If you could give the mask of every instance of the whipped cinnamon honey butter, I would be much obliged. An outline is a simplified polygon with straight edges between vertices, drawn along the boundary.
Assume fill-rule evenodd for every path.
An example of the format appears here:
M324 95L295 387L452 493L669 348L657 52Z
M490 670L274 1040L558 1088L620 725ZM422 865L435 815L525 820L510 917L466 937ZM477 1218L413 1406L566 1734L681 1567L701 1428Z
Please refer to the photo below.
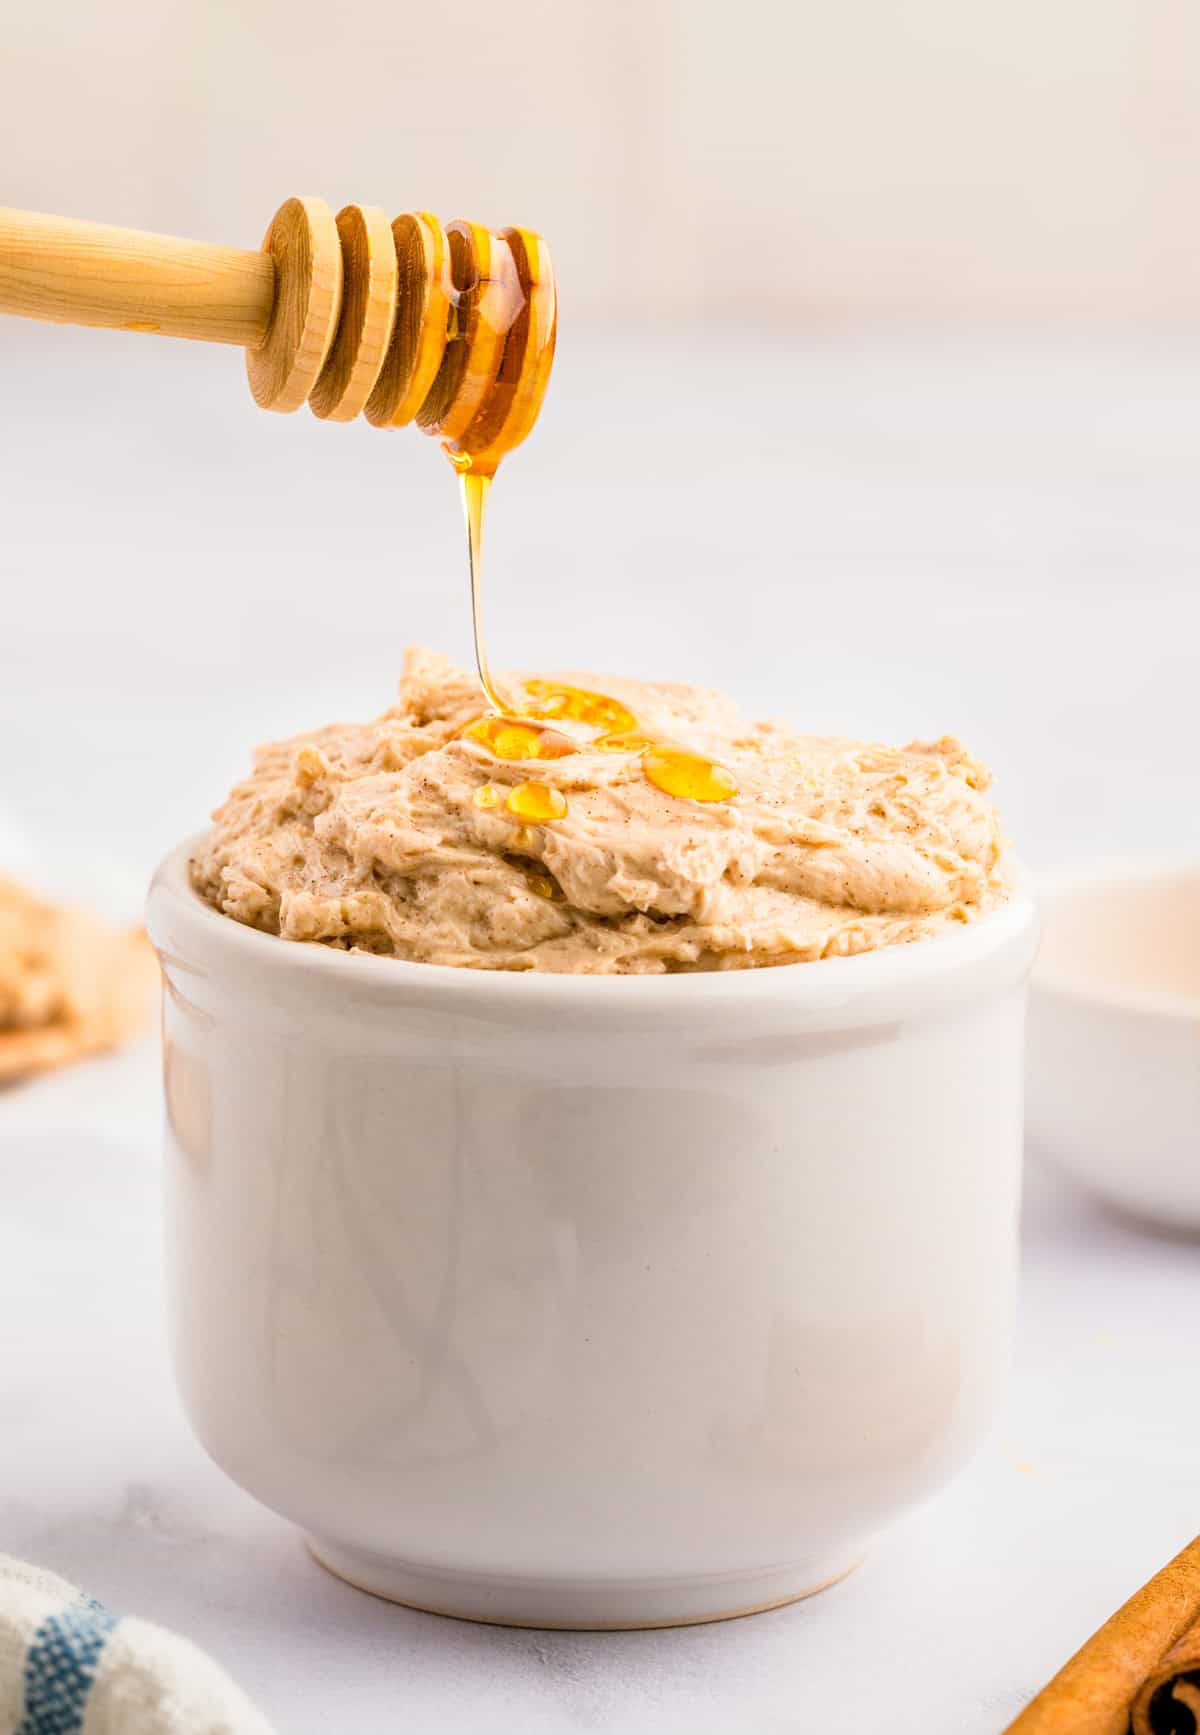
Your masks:
M590 676L505 678L503 713L489 711L478 680L429 650L410 651L396 705L368 723L336 724L259 749L251 776L231 792L190 869L196 890L228 917L282 937L447 966L574 973L657 973L740 968L810 961L924 939L978 919L1008 899L1004 839L987 793L989 773L952 739L893 748L849 740L797 735L776 722L745 722L727 697L684 685Z

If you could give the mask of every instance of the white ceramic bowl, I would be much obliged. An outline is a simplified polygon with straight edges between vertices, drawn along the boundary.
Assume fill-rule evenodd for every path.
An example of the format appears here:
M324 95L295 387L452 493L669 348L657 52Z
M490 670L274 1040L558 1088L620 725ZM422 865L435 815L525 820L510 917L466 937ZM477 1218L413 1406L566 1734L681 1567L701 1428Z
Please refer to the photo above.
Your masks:
M1123 1209L1176 1228L1200 1229L1200 861L1112 864L1047 882L1041 893L1045 937L1034 978L1030 1017L1028 1107L1031 1141L1090 1190Z
M868 956L759 971L652 978L587 978L457 971L285 942L220 917L189 889L186 846L165 862L150 892L149 925L164 966L169 1274L177 1379L198 1437L237 1483L303 1528L318 1559L355 1584L399 1601L456 1615L530 1625L589 1627L671 1624L742 1613L802 1596L846 1572L881 1526L947 1480L976 1444L989 1416L1008 1347L1021 1141L1024 984L1036 937L1027 897L961 933Z

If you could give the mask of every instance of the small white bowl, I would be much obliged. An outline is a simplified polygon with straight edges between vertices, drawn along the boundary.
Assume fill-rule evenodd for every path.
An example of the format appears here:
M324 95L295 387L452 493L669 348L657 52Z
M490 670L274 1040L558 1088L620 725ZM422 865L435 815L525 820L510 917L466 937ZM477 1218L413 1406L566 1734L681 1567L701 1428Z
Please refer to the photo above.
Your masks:
M658 1625L720 1618L804 1596L847 1571L880 1528L950 1479L986 1429L1008 1356L1022 1136L1023 1011L1037 920L1028 896L947 937L819 963L691 976L584 978L441 968L281 941L217 914L189 886L185 846L163 864L149 896L149 928L164 964L168 1258L175 1364L185 1405L201 1442L241 1486L303 1527L319 1560L364 1589L436 1611L500 1622L575 1627Z
M1112 863L1039 886L1044 934L1031 993L1028 1071L1028 1123L1032 1143L1088 1189L1122 1209L1176 1229L1200 1230L1200 859L1181 862Z

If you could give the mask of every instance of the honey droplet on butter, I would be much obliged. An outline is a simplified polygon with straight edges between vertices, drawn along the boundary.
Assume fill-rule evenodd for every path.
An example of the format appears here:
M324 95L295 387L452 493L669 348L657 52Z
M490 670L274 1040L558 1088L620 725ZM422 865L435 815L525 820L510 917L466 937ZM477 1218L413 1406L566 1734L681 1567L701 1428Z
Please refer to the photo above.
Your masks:
M532 678L522 683L532 702L524 708L523 715L546 719L563 718L600 728L607 734L629 731L635 727L636 720L632 713L618 701L606 695L568 685Z
M731 772L719 763L686 750L659 745L644 752L642 760L644 774L649 782L669 795L702 802L717 802L729 799L738 793L738 785Z
M462 731L463 736L486 747L498 758L511 761L530 759L557 759L576 752L575 746L564 734L537 724L490 713L475 721Z
M505 804L509 812L523 820L535 822L546 822L563 818L568 810L567 800L561 791L544 783L531 781L517 785L510 791Z

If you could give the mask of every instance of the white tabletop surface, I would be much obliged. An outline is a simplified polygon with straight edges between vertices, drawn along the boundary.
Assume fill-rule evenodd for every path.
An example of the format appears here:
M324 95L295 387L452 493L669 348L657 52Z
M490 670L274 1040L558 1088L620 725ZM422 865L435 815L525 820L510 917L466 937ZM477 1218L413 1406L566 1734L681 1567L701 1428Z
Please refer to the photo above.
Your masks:
M0 1547L64 1572L115 1606L179 1628L221 1658L286 1735L421 1730L753 1735L874 1728L888 1706L896 1735L991 1735L1115 1605L1200 1528L1200 1383L1195 1378L1200 1249L1110 1217L1039 1166L1029 1175L1020 1338L1011 1397L987 1450L951 1489L884 1539L853 1578L812 1602L724 1626L602 1637L498 1631L405 1612L341 1586L308 1561L295 1534L228 1483L191 1440L174 1398L159 1319L157 1061L151 1044L0 1095ZM497 660L693 675L812 728L905 737L954 730L996 766L1008 825L1035 866L1106 853L1198 848L1195 699L1200 637L1200 348L1171 344L763 338L745 354L725 331L692 338L595 339L564 350L545 424L497 491L493 544ZM0 855L119 906L161 850L197 822L245 764L248 741L386 703L402 641L420 637L466 654L466 616L454 504L435 453L413 437L264 417L250 409L236 354L7 323L0 332L6 414L0 656Z

